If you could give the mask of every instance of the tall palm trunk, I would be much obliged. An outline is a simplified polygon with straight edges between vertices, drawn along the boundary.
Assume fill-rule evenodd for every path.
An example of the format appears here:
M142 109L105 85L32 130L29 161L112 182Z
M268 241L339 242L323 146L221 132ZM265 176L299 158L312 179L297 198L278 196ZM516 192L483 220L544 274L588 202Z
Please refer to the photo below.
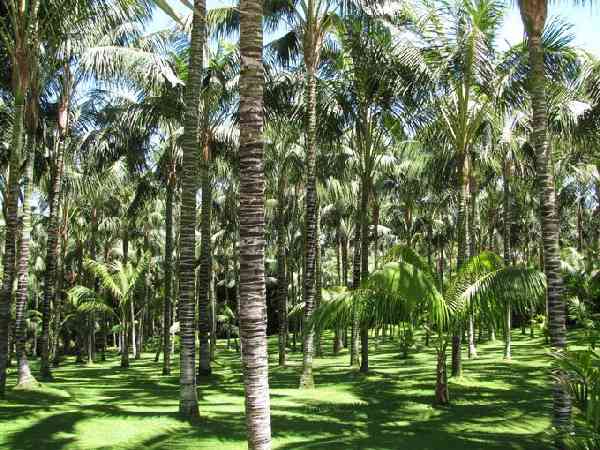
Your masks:
M468 219L469 241L469 256L474 257L477 252L476 244L477 210L477 187L474 175L471 173L469 177L469 215ZM468 357L469 359L478 357L475 343L474 314L473 308L470 309L468 316L468 326L467 330L468 348Z
M203 142L204 153L200 167L201 187L201 231L200 254L200 264L198 274L198 310L199 356L198 376L207 376L211 374L211 351L210 338L211 326L209 293L212 267L211 242L211 228L212 190L210 172L210 158L208 142Z
M182 171L182 191L180 213L179 307L178 312L180 324L181 347L180 352L180 399L179 412L185 417L195 417L199 414L196 388L195 347L195 252L197 172L197 156L199 141L199 108L202 74L203 49L205 40L205 25L206 5L204 0L194 0L194 8L191 35L189 71L185 95L183 152Z
M286 350L288 330L287 307L288 285L286 277L285 240L286 234L284 212L284 178L282 175L279 180L278 195L277 228L277 274L278 320L279 324L278 337L278 345L279 357L278 362L279 366L285 366L286 360Z
M18 280L16 296L15 321L16 339L16 350L18 369L18 385L21 387L26 387L37 384L35 379L31 373L26 354L26 345L27 331L25 319L25 315L28 301L28 276L29 250L31 231L31 210L30 206L33 187L33 166L35 143L32 132L28 145L30 149L28 153L23 183L22 220L22 227L18 260L17 266Z
M511 171L510 162L507 155L507 159L504 163L503 172L503 199L504 221L503 233L504 255L504 261L507 266L512 264L513 260L511 244L512 210L512 202L510 188L510 181ZM511 360L511 350L512 306L510 301L507 301L505 308L505 332L504 359Z
M167 184L165 211L165 249L164 272L165 276L164 285L163 334L163 375L169 375L171 372L171 353L170 330L172 323L172 265L173 243L173 200L175 188L175 175L172 167ZM175 163L171 161L173 168Z
M559 231L556 206L554 179L550 164L548 137L547 101L545 88L544 57L541 38L547 15L547 0L519 0L519 6L527 37L530 62L529 86L532 103L532 139L536 157L537 184L540 190L541 222L544 251L544 271L546 275L549 319L549 329L552 347L559 353L566 349L566 333L565 302L562 294L563 282L560 273L559 244ZM553 388L553 412L554 424L561 436L570 426L571 402L569 394L554 377ZM565 448L560 435L557 444L561 448Z
M321 228L320 225L320 218L319 205L317 205L317 238L315 242L315 296L314 307L317 308L320 306L322 298L322 250L319 237ZM321 337L322 334L320 329L315 329L314 348L314 355L318 357L323 357Z
M457 164L458 186L458 197L457 201L458 205L457 230L457 271L461 268L466 259L468 246L467 237L467 214L466 201L468 193L468 162L465 151L459 155ZM460 376L462 373L462 356L461 352L462 330L462 324L459 322L453 325L452 348L452 376Z
M369 274L369 242L370 238L369 233L369 212L368 203L370 192L370 180L364 176L361 184L361 197L359 213L360 220L361 236L360 244L361 248L361 280L365 280ZM369 328L364 324L360 324L359 330L361 345L361 354L360 371L364 373L368 372L368 346L369 338L368 334Z
M60 204L64 153L66 142L66 125L58 134L57 139L56 156L53 168L53 173L51 182L50 203L49 219L48 220L46 266L44 291L44 295L42 305L42 331L40 339L41 349L41 357L40 374L43 380L52 378L50 366L50 342L49 338L50 324L50 307L55 301L56 297L57 269L56 263L59 255L59 236ZM64 100L59 118L68 114L68 101L65 105ZM66 123L66 119L62 119Z
M304 286L303 293L305 307L304 314L303 364L300 384L301 388L314 388L313 368L314 338L314 331L306 325L310 322L315 304L315 275L317 228L317 201L316 178L316 70L317 59L314 30L314 15L309 13L310 18L305 38L308 42L305 48L305 58L307 70L307 85L306 100L308 115L307 138L305 212ZM309 10L314 1L309 0Z
M264 78L262 62L262 50L263 46L262 25L263 3L255 0L241 0L240 5L240 57L241 61L239 114L240 120L240 185L239 189L240 205L239 215L240 245L240 335L242 343L242 361L245 389L245 406L248 446L249 450L267 450L271 448L270 404L268 375L266 290L264 272L264 205L263 126L263 100Z
M129 341L127 337L128 335L128 327L129 329L127 314L127 305L124 305L123 310L121 316L121 334L120 345L121 357L120 368L129 368Z
M0 310L0 396L4 395L6 380L6 371L9 353L9 344L8 340L11 321L12 291L15 274L15 246L17 222L19 181L18 169L19 165L19 158L22 152L23 140L24 95L16 95L15 100L12 145L9 167L8 190L5 200L6 220L5 245L3 259L3 277Z
M361 246L360 242L361 230L358 217L355 224L355 231L353 248L352 289L359 289L361 278ZM355 306L353 303L350 343L350 366L357 366L359 363L359 324Z

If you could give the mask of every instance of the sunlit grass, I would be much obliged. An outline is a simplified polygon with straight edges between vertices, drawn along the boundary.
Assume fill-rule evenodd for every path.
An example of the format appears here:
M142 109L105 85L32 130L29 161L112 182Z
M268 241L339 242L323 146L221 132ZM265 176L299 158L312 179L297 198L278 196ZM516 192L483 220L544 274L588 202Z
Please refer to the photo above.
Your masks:
M432 406L435 375L434 350L419 343L419 350L405 359L400 359L397 343L388 341L372 347L370 362L371 374L362 375L349 367L347 350L335 357L330 354L331 343L327 338L324 343L325 357L316 359L315 380L317 387L313 390L297 390L301 353L291 353L288 367L276 368L276 340L270 340L272 370L270 377L274 447L281 449L403 449L412 450L547 449L550 406L547 351L542 339L530 339L515 331L513 337L513 361L502 361L502 341L478 346L479 358L471 360L464 359L464 376L451 382L451 407L438 409ZM178 418L178 374L161 376L161 364L153 363L153 354L144 354L141 360L132 361L130 370L120 369L117 355L111 354L107 362L86 366L77 366L71 358L54 372L56 380L30 392L9 389L6 400L0 402L0 448L13 450L96 449L245 449L245 432L243 390L238 353L220 347L212 376L199 382L201 418L192 424ZM13 367L7 384L12 387L16 382Z

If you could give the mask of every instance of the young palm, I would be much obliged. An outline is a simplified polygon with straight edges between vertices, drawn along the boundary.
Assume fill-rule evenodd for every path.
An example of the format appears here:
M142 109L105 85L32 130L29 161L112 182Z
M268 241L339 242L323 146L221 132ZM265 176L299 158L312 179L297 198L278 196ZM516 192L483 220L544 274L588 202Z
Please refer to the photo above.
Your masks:
M100 285L114 303L118 312L118 316L124 336L126 336L130 326L134 326L129 315L131 306L135 298L137 291L144 279L149 266L149 259L145 254L135 265L131 262L124 263L120 260L110 263L103 263L92 260L85 261L84 267L98 279ZM85 286L78 285L69 292L70 297L75 301L82 302L86 300L95 300L96 304L100 304L98 292ZM124 337L124 347L121 351L121 368L129 368L129 341ZM91 308L92 302L87 306Z

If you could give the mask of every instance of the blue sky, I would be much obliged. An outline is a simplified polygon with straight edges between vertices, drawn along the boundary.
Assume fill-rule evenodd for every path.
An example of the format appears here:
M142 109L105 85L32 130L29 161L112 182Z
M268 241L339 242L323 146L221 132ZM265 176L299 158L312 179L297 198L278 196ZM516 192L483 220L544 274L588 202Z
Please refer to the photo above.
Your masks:
M559 17L563 20L573 25L572 32L575 37L574 45L593 53L600 58L600 4L574 7L571 2L551 2L549 12L550 16ZM513 5L508 12L500 36L500 40L509 44L514 44L520 41L523 35L523 29L520 16L517 7ZM156 11L154 20L151 29L159 29L174 25L170 18L160 11ZM172 6L183 14L189 10L178 0L168 0ZM207 0L208 8L212 8L226 4L223 0Z

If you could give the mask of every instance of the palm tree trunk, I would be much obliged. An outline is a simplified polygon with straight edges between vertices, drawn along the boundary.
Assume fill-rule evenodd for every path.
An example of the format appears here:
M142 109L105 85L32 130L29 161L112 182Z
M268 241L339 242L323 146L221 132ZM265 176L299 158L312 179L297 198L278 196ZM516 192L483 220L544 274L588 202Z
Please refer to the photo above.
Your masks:
M240 57L241 61L239 114L240 120L240 185L239 189L240 205L239 215L240 243L240 335L242 343L242 361L245 389L245 403L248 449L253 450L267 450L271 448L271 433L268 371L266 290L264 272L264 193L263 138L262 134L263 120L263 98L264 78L262 62L262 50L263 46L262 25L263 3L255 0L241 0L240 5Z
M23 141L24 95L16 93L15 100L12 145L9 167L8 191L5 197L6 219L5 245L3 259L3 271L2 294L0 308L0 396L4 395L6 380L6 370L9 359L9 332L11 324L12 291L15 274L15 262L18 202L19 186L19 176L18 172L19 164L19 158L22 153Z
M320 235L320 218L319 207L317 204L317 238L315 244L315 308L320 307L322 296L322 274L321 245L319 237ZM315 344L315 356L319 357L323 357L322 349L321 336L322 334L320 329L315 329L315 336L314 340Z
M196 335L195 330L195 252L197 172L198 165L197 154L199 143L199 115L198 111L202 79L203 51L205 40L205 23L206 7L205 0L194 0L194 8L191 35L189 72L185 95L182 177L182 189L180 213L179 305L178 312L180 324L181 347L180 352L180 399L179 410L181 415L188 418L199 416L196 387L195 346Z
M50 342L49 338L50 324L50 308L51 304L55 303L56 295L57 270L56 263L58 256L58 244L60 205L63 165L63 156L66 143L64 133L59 132L57 138L57 144L56 157L51 187L49 221L48 219L46 267L45 277L44 296L42 304L42 331L40 340L41 348L41 359L40 374L42 379L51 379L50 358Z
M121 362L120 367L125 369L129 367L129 347L127 335L128 335L128 328L127 309L126 311L127 305L125 305L121 314L121 335L120 342L121 358Z
M16 341L16 350L18 369L18 387L25 387L36 386L37 382L31 373L26 354L26 344L27 332L25 318L28 300L28 280L29 248L31 232L31 208L30 206L33 187L33 164L35 152L35 140L32 133L30 137L28 144L30 148L28 152L24 178L23 182L22 221L22 226L19 255L17 266L18 280L16 296L15 321Z
M469 256L473 257L477 254L476 241L476 229L477 225L476 220L477 214L477 187L475 178L471 172L469 179L469 205L470 211L468 219L469 241ZM470 309L468 320L467 336L468 340L468 357L469 359L477 357L477 352L475 344L474 327L474 312L472 308Z
M357 219L355 226L355 231L353 253L353 274L352 289L358 289L361 277L361 243L360 245L361 228ZM357 366L359 362L358 360L359 346L359 327L358 318L356 313L356 309L353 304L353 314L351 330L350 366Z
M165 238L164 283L163 336L163 367L162 371L163 375L169 375L171 372L171 353L170 330L172 323L172 264L173 242L173 201L175 186L175 175L172 170L167 183L166 195L165 214ZM171 163L174 168L174 161Z
M212 190L210 172L210 157L208 143L204 141L204 155L200 166L201 174L201 231L200 254L200 264L198 274L198 311L199 357L198 376L208 376L212 373L211 366L210 332L211 328L209 294L212 266L211 243L211 228Z
M288 327L287 314L287 307L288 285L286 277L285 238L286 234L284 212L284 188L283 184L284 180L282 176L279 181L278 198L277 227L277 278L278 282L277 286L279 330L278 331L278 345L279 355L278 366L285 366L286 362L286 351Z
M54 318L54 337L52 345L52 367L59 367L61 359L60 336L63 305L63 295L64 275L65 271L64 262L66 258L67 244L68 240L67 231L69 214L68 201L61 196L62 206L59 206L59 216L58 221L62 221L62 225L57 230L57 253L59 257L57 274L55 295L53 304Z
M559 244L559 230L556 209L554 179L550 165L548 138L547 102L545 88L545 73L543 49L541 43L541 37L547 14L547 0L519 0L519 6L527 37L530 62L529 86L532 102L532 140L536 155L537 183L540 189L541 221L544 251L544 271L546 275L551 344L555 351L562 352L566 347L566 332L565 303L562 295L563 283L560 273ZM553 409L554 425L559 432L557 444L559 448L565 448L562 438L570 427L571 401L569 394L554 377L553 388Z
M342 279L341 281L343 286L349 287L348 282L348 241L347 237L344 233L341 239L341 261Z
M369 230L369 212L368 203L370 192L370 180L363 176L361 190L361 199L359 212L361 233L361 280L366 280L369 274L369 245L370 241ZM360 371L364 373L368 372L368 349L369 337L368 333L369 329L365 324L360 324L361 358Z
M468 246L467 237L467 215L466 200L468 193L468 160L463 152L458 158L457 164L458 186L458 197L457 201L458 207L457 230L457 271L461 268L466 259ZM461 344L463 327L461 323L455 323L453 327L452 346L452 376L460 376L462 372Z
M510 186L511 167L507 155L503 169L503 200L504 220L503 235L504 257L504 261L507 266L513 264L513 258L511 246L512 209L511 206L512 201L511 197ZM511 360L511 329L512 325L511 321L512 309L511 302L507 300L505 307L505 334L504 359Z
M305 58L307 70L307 83L306 100L308 116L307 138L306 172L305 221L304 284L303 295L305 307L304 312L304 324L309 324L315 305L315 278L317 227L317 201L316 178L316 57L315 47L316 43L311 42L315 37L310 29L306 35L308 42L305 47ZM300 384L301 388L314 388L314 380L312 371L314 347L314 331L305 326L303 345L303 363Z

